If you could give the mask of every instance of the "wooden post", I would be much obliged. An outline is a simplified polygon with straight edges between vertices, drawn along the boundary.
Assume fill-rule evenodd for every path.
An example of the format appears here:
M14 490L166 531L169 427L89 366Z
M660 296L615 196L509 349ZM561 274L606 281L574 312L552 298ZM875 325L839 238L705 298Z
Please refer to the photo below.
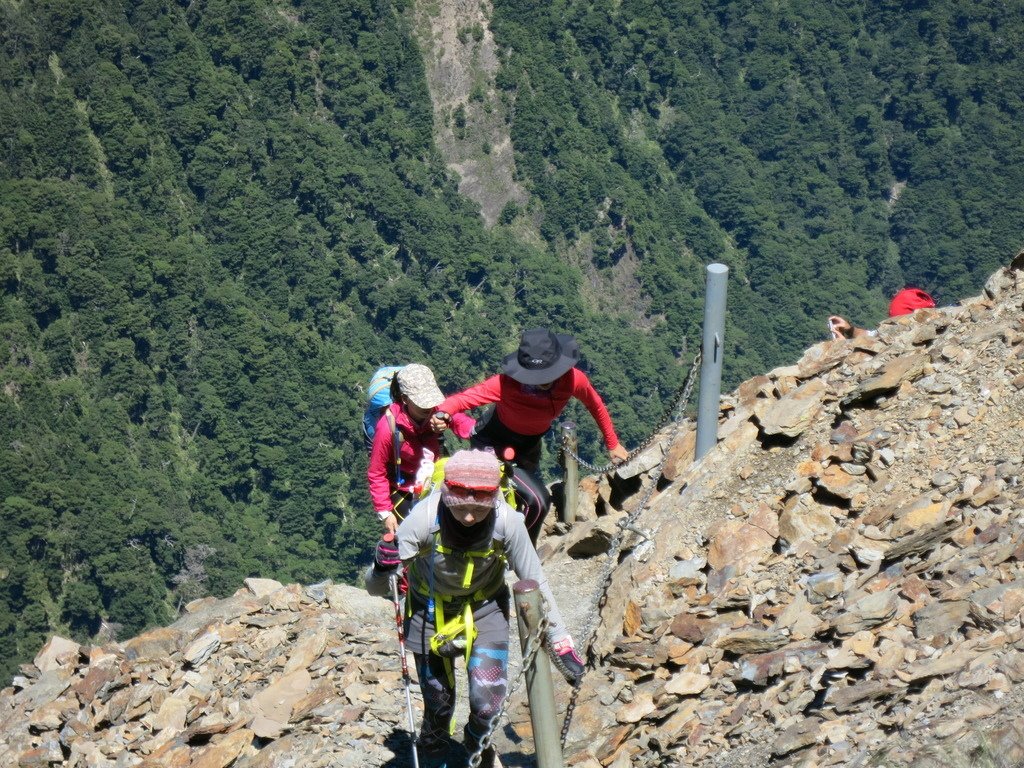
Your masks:
M534 663L525 672L531 722L533 730L537 768L563 768L564 764L557 721L557 710L555 704L550 662L545 651L541 649L534 658ZM513 587L521 648L525 652L528 644L532 641L534 646L542 641L538 636L543 606L538 583L533 580L523 580L515 583Z

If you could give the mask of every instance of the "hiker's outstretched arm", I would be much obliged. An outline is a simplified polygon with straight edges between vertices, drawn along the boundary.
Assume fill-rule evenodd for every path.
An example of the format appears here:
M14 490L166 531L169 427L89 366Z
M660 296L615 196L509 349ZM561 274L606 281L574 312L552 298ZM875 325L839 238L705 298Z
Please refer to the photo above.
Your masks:
M472 386L461 392L446 398L437 408L438 413L452 414L460 413L475 407L497 401L501 398L500 375L495 375L478 384Z
M506 511L505 544L511 567L520 580L529 579L536 581L547 605L547 614L549 621L548 634L552 641L558 641L570 635L561 615L536 551L529 537L522 515L510 508Z
M611 417L601 398L585 374L574 367L572 371L573 377L573 396L583 402L595 421L602 434L607 448L611 451L620 445L619 440L615 432Z

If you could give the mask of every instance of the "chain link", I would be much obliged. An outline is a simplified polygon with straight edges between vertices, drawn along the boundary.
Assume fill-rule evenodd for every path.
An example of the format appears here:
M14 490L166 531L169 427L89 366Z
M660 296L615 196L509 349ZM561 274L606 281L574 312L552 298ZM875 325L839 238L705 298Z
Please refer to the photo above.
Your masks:
M602 466L595 465L587 461L569 447L564 435L561 444L560 449L562 453L568 455L580 465L594 474L606 474L626 466L654 443L660 432L670 424L679 420L686 405L689 401L696 378L696 373L700 367L702 351L698 350L686 380L676 392L671 403L666 409L658 425L648 437L629 453L621 463L609 463Z
M657 480L651 482L644 496L630 514L618 521L616 533L609 545L607 562L592 601L592 608L586 613L591 618L581 636L584 640L582 646L584 659L588 658L591 644L595 638L600 615L606 603L613 573L618 564L620 551L625 534L634 527L635 521L646 507L658 486ZM675 425L667 439L668 447L673 444L679 431L681 413L690 398L701 360L701 354L699 350L680 395L669 410L670 420L658 428L642 447L630 454L630 459L641 450L645 450L661 430L669 423ZM564 750L581 686L577 685L573 690L568 703L560 735L560 743ZM654 477L659 476L669 455L666 448L660 462L650 473Z
M507 689L505 697L499 710L488 720L486 733L480 739L476 750L468 757L468 767L473 768L479 768L483 753L492 743L493 732L498 723L505 713L509 704L518 687L525 678L526 671L532 667L539 652L545 645L549 622L546 611L542 611L536 635L528 639L527 644L522 656L522 662L519 672Z

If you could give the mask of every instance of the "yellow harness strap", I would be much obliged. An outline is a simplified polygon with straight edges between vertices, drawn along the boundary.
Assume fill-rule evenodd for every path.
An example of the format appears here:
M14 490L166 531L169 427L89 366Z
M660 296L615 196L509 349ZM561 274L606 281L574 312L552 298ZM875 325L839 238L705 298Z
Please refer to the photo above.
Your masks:
M444 616L443 600L435 602L435 634L431 639L431 649L434 653L438 653L442 646L460 636L465 635L464 658L468 669L473 643L478 633L474 624L472 606L467 600L461 613L447 621ZM441 656L448 680L450 685L455 686L454 668L451 657L446 655Z
M465 637L465 661L468 666L474 642L478 633L474 625L472 604L486 600L490 595L482 589L464 597L465 603L462 613L450 619L445 618L444 606L446 602L452 602L454 598L444 595L434 594L435 616L435 634L431 640L431 650L436 653L445 644L462 635ZM462 581L463 588L468 588L472 583L475 559L490 557L496 555L504 559L504 550L499 547L492 546L486 550L466 551L455 550L440 544L439 536L435 539L434 550L444 555L458 554L462 556L466 563ZM450 685L455 685L454 670L450 656L441 656Z
M462 587L465 589L471 585L474 572L474 559L490 557L496 555L504 559L504 553L503 549L494 547L492 541L492 546L486 550L466 551L455 550L444 546L438 541L435 546L437 552L447 555L452 554L461 554L467 561L462 581ZM470 599L477 600L485 599L487 595L483 594L482 590L479 590L472 595Z

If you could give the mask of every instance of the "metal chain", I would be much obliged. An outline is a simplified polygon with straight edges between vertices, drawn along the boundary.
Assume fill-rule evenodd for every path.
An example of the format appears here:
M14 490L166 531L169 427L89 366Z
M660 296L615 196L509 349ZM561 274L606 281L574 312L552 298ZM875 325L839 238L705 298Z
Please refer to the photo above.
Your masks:
M595 465L580 457L578 453L569 448L564 436L560 448L562 454L567 454L580 465L594 474L605 474L616 470L627 465L654 443L659 433L666 427L680 418L682 410L689 401L696 378L696 373L700 367L702 351L698 350L686 380L676 393L671 403L666 409L658 425L648 437L629 453L622 463L609 463L602 466Z
M607 591L611 584L613 571L618 564L618 557L625 534L633 525L640 512L644 509L657 487L657 481L651 483L643 498L634 511L618 522L618 531L609 546L607 563L595 595L592 608L589 612L590 618L588 625L581 636L585 638L583 645L583 657L588 658L590 646L596 634L597 623L607 600ZM560 736L560 743L564 748L581 685L573 689L568 703ZM667 453L654 471L659 473L667 458Z
M467 765L471 768L479 768L483 753L492 743L493 732L501 718L505 713L514 693L525 678L526 672L534 663L537 655L544 646L546 639L549 622L546 612L542 612L536 636L529 638L523 654L521 667L515 679L508 687L505 697L499 710L488 720L486 733L480 740L476 749L469 757Z
M644 496L630 514L618 521L617 531L608 548L608 557L604 571L594 595L592 609L587 613L590 617L588 624L581 637L585 639L582 646L584 659L588 657L590 648L596 634L596 630L600 615L606 603L614 569L617 567L621 548L626 532L632 529L636 520L647 505L657 488L657 480L651 482ZM687 403L691 394L696 372L700 363L699 351L683 388L683 394L674 404L670 412L678 418L673 419L674 427L667 441L668 447L673 444L679 431L678 414ZM581 686L577 686L573 689L566 711L560 736L560 743L564 749ZM659 464L649 473L655 477L660 474L669 455L666 449ZM661 432L663 425L655 433Z

